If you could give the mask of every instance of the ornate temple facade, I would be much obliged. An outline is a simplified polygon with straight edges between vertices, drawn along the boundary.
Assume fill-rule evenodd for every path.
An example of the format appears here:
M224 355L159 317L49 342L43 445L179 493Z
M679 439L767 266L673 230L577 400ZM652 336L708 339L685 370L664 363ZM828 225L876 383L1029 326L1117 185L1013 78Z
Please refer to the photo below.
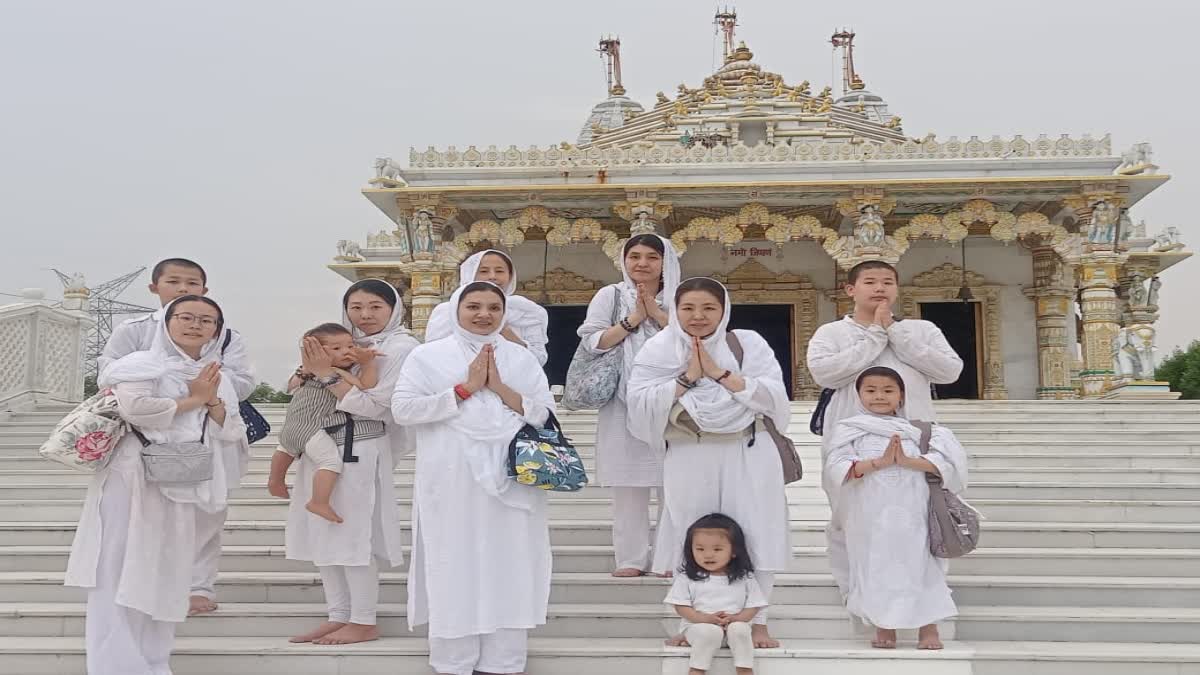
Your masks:
M734 303L733 325L758 329L777 350L794 399L814 399L820 391L803 363L806 346L816 327L846 314L845 271L858 262L877 258L897 265L901 276L900 314L937 322L966 363L962 380L939 390L941 397L1045 399L1162 394L1153 380L1160 272L1190 256L1172 227L1150 235L1132 210L1169 178L1154 167L1147 143L1116 155L1109 137L909 138L882 96L869 92L852 62L853 36L841 33L845 63L841 93L793 82L759 65L746 45L734 46L729 25L723 66L694 88L684 84L645 107L628 98L620 82L619 45L600 43L616 67L607 98L592 109L577 140L544 147L413 149L407 169L381 158L364 194L388 217L389 225L363 242L341 241L332 269L347 278L384 277L405 290L414 330L422 330L431 310L457 286L457 265L474 250L497 248L510 252L520 273L519 293L546 306L550 316L551 382L560 382L576 343L574 332L594 291L619 279L620 246L632 233L655 232L669 237L681 253L684 276L711 275L727 283Z

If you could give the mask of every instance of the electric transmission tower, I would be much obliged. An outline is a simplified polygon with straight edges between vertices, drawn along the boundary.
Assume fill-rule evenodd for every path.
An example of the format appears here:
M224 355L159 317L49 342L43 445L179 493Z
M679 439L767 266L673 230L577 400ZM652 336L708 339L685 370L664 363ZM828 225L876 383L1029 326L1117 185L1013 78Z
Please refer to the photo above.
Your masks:
M122 301L118 298L146 268L142 267L132 272L110 280L93 287L87 287L87 301L86 312L95 322L86 339L84 363L84 377L94 377L98 376L97 359L101 354L114 328L114 317L155 312L155 308L138 305ZM82 279L81 275L67 275L53 268L65 290L79 292Z

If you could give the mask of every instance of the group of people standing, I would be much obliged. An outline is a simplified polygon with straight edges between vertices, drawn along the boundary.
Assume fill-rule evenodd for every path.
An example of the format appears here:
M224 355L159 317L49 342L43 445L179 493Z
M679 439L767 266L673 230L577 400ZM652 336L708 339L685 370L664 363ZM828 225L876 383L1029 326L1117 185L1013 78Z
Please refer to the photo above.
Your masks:
M399 293L384 280L359 280L343 295L341 324L322 324L306 332L269 484L270 494L291 498L285 535L287 558L312 562L320 572L328 608L327 621L291 641L341 645L375 639L380 570L404 564L393 472L397 458L415 452L407 606L409 627L427 625L431 667L440 675L523 672L528 630L546 622L552 567L546 492L518 484L507 472L508 444L523 425L544 425L557 409L544 372L547 317L545 309L514 293L518 276L509 255L489 249L472 255L460 268L460 287L432 312L423 345L403 327L404 307ZM718 647L729 644L740 675L753 672L753 649L779 646L768 630L768 609L777 574L787 570L791 555L788 505L780 457L763 419L786 431L791 409L780 366L767 342L753 330L728 330L731 306L725 286L705 276L681 281L679 258L667 238L638 234L623 245L622 281L598 290L578 331L584 349L597 354L621 348L624 359L616 395L599 410L596 449L597 483L613 490L614 577L676 577L665 601L682 619L669 645L691 646L692 673L706 672ZM113 387L123 419L151 440L198 441L215 448L213 480L183 487L148 483L140 467L141 441L128 434L92 482L69 561L67 584L88 588L87 655L89 674L166 673L175 626L188 616L217 610L214 585L229 492L242 479L250 453L238 407L254 385L241 336L227 329L199 264L172 258L156 265L150 289L162 299L162 310L118 327L101 363L101 387ZM937 426L927 455L907 418L933 420L928 384L955 380L963 364L933 324L890 315L898 287L895 269L885 263L864 263L851 270L847 290L855 299L855 313L818 331L809 347L808 363L817 381L835 391L825 415L822 482L834 511L828 530L833 574L851 613L877 628L875 647L896 647L896 628L921 628L920 647L940 649L935 623L955 614L943 567L928 553L922 516L923 473L940 473L948 488L966 485L965 453L949 431ZM290 493L283 476L294 461L298 469ZM653 537L651 505L655 491L659 507Z

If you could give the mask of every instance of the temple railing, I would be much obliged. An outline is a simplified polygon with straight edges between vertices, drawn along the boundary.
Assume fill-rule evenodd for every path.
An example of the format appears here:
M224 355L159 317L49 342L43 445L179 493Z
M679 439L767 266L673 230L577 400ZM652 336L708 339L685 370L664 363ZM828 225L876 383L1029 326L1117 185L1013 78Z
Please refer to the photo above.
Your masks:
M39 300L0 306L0 412L29 409L41 403L70 403L82 400L84 385L83 365L85 337L94 323L85 313L54 308Z

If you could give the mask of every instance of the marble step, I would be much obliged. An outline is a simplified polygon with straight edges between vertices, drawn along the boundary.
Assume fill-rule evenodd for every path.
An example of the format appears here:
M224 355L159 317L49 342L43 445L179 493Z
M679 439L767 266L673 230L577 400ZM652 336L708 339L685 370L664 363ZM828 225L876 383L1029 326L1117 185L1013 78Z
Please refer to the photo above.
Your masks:
M996 575L1029 576L1057 575L1175 577L1194 575L1200 580L1200 549L1032 548L981 548L953 562L955 574L990 576ZM230 572L302 572L313 569L310 563L285 559L284 546L227 545L223 547L220 570ZM0 546L0 572L51 572L65 569L70 546ZM610 572L614 567L613 551L610 545L555 545L553 549L555 570L563 572L598 573ZM795 547L788 571L803 574L819 574L830 570L824 546L811 547Z
M1163 483L1131 484L1049 482L973 481L964 496L969 500L981 499L1073 499L1151 501L1200 500L1200 481L1191 485ZM88 485L47 483L27 485L0 485L0 500L27 500L32 502L44 499L84 499ZM263 476L255 476L243 481L232 493L233 498L266 498L269 494ZM790 497L803 499L819 497L823 494L816 475L786 488ZM413 486L411 474L398 476L395 482L397 498L411 498ZM588 485L579 494L588 498L612 499L612 488ZM288 485L294 485L295 474L288 477Z
M942 639L1079 641L1100 640L1115 642L1195 642L1200 631L1200 610L1175 608L1071 607L1007 607L961 608L959 616L938 625ZM550 604L546 624L531 631L534 637L636 638L674 633L679 619L665 604ZM227 637L252 636L284 638L305 632L325 618L326 608L322 603L224 603L216 613L189 619L177 628L178 637ZM84 634L85 603L0 603L0 635L36 637L78 637ZM771 634L780 639L854 639L859 636L842 606L776 606L771 609ZM388 603L378 607L379 630L383 636L425 636L424 626L409 632L405 605ZM904 631L900 639L915 640L915 631Z
M854 640L787 640L780 649L756 651L755 675L831 675L980 675L1146 675L1193 675L1200 663L1200 647L1193 644L1090 642L1075 643L978 641L948 642L945 650L934 654L917 651L903 641L899 650L872 650L864 639ZM293 645L271 637L230 637L208 638L181 637L175 641L171 664L174 675L212 675L216 673L253 673L257 675L387 675L429 672L426 641L421 638L387 638L369 643L343 646ZM529 645L529 675L687 675L687 649L665 647L659 638L639 638L596 640L573 638L531 638ZM19 675L84 675L83 639L76 637L0 637L0 660ZM728 651L723 649L708 675L735 675Z
M1192 575L1177 577L1109 576L989 576L960 574L952 564L949 582L959 608L999 606L1044 607L1126 607L1200 609L1200 577ZM221 572L216 593L221 601L235 603L320 603L324 601L319 576L314 569L304 572ZM619 580L606 573L554 573L550 602L588 604L625 603L657 603L665 596L671 581L652 577ZM0 572L0 597L5 602L29 602L36 603L83 602L87 595L83 589L63 587L63 571L41 572ZM771 601L777 606L839 605L842 599L828 572L819 574L779 573ZM406 602L405 572L385 572L381 574L380 602L402 604Z
M970 503L992 521L1113 522L1195 522L1200 503L1195 501L1094 500L1050 499L972 499ZM18 500L0 500L0 521L66 520L78 519L82 504L82 499L47 499L38 501ZM549 497L547 513L550 519L611 519L611 504L609 500L576 495L554 496ZM267 497L230 500L230 518L234 520L283 520L288 507L284 500ZM793 520L820 520L829 518L829 505L823 497L815 496L811 498L789 498L789 517ZM400 519L410 519L411 499L397 499L400 506Z
M997 548L1111 548L1200 549L1200 523L1127 523L1011 522L987 521L986 526L986 545ZM69 546L74 538L76 521L33 521L29 522L0 522L0 546ZM604 546L611 544L611 520L552 520L549 524L552 544L566 546ZM283 546L285 521L228 521L222 541L230 546ZM826 546L825 521L792 521L792 545L808 547ZM408 537L408 524L404 523L404 537Z

